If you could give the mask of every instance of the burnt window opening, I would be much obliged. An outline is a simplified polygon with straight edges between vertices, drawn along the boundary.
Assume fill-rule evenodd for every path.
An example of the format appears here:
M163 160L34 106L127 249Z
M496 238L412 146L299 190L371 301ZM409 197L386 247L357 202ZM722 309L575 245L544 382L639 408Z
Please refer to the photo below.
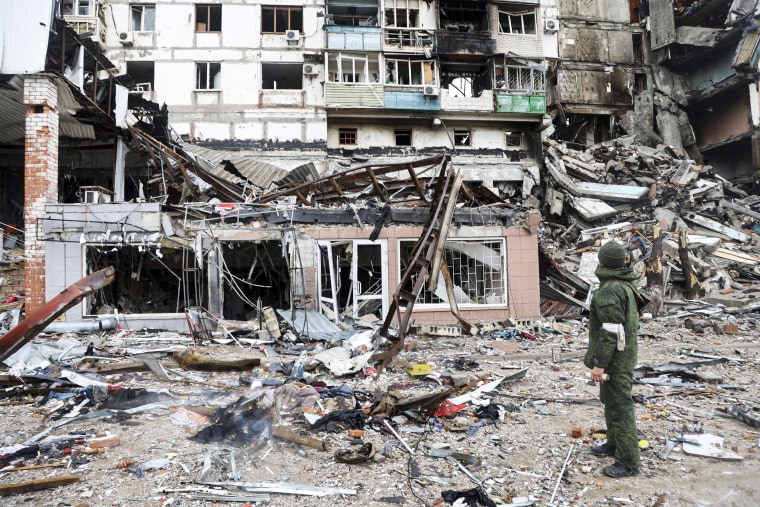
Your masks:
M174 249L162 247L159 252L158 245L125 245L121 243L86 244L85 255L88 274L95 272L109 266L114 266L116 274L115 281L87 298L83 304L84 315L113 314L115 309L124 314L181 313L188 307L208 305L206 301L202 299L200 287L201 279L194 274L202 272L184 269L184 264L189 259L194 259L193 252L183 252L181 248ZM110 239L114 241L119 233L114 233Z
M288 6L262 6L262 24L261 33L272 33L283 34L288 30L296 30L301 32L303 27L303 11L302 7Z
M150 32L155 31L155 4L130 4L131 24L131 31L146 31Z
M395 146L412 146L412 131L404 129L397 129L394 131L395 141Z
M643 73L634 74L634 87L637 92L645 92L648 88L648 84L647 75Z
M196 90L221 90L221 63L217 62L196 62Z
M453 134L454 142L454 146L472 146L472 132L468 129L455 129Z
M196 19L196 32L221 32L222 28L222 5L197 4L195 9Z
M448 95L451 97L471 97L476 98L481 96L483 91L491 89L491 73L486 66L474 69L459 69L454 66L441 66L441 79L442 87L448 89Z
M248 241L226 242L221 243L222 262L219 267L221 271L223 302L223 315L225 319L238 320L250 320L258 316L256 310L260 300L261 307L269 306L276 309L289 309L291 299L289 271L287 259L283 255L283 247L281 241Z
M126 72L136 82L135 87L129 91L129 93L138 94L142 94L146 100L153 100L153 96L145 96L154 91L155 65L154 61L128 61L126 64Z
M505 144L506 148L510 149L519 148L523 148L523 137L522 133L506 132L505 135Z
M643 34L632 34L632 38L633 52L634 62L639 63L644 63L644 53Z
M443 258L449 268L457 304L507 304L506 247L504 239L494 238L492 239L462 240L447 240L444 245ZM418 304L449 305L448 296L444 284L439 283L434 293L428 290L428 284L424 283L416 301ZM412 240L402 240L399 245L400 255L399 264L401 273L405 272L410 262L416 242ZM416 280L414 275L403 289L411 292Z
M300 90L303 86L303 65L299 63L262 63L262 89L271 90Z
M342 26L377 26L378 7L377 2L373 2L369 5L357 5L355 2L353 6L337 5L327 5L327 9L326 24L332 24Z
M439 10L440 26L441 30L451 32L461 32L468 33L485 31L489 31L488 14L488 9L453 0L445 0L439 3Z
M537 35L536 20L536 13L535 9L526 9L522 7L500 6L498 11L499 33L506 34L514 34Z
M339 144L344 145L356 145L357 137L357 128L339 128Z

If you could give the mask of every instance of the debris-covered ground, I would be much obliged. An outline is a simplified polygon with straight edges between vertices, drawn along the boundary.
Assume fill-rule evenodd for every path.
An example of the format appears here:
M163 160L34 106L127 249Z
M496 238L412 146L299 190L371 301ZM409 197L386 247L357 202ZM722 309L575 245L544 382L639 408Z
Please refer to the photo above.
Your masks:
M523 322L515 326L494 326L477 336L411 336L383 373L365 364L358 372L336 377L339 362L314 357L340 343L276 340L263 342L244 331L229 343L200 342L176 333L115 331L102 335L38 335L31 347L54 360L49 366L15 377L37 360L26 355L27 366L3 372L2 435L1 505L182 506L263 504L285 506L416 504L421 505L535 505L744 506L760 504L758 352L760 348L752 317L736 318L737 334L717 334L713 328L686 329L683 318L670 316L644 321L640 333L636 417L642 441L642 475L614 481L600 471L612 458L597 458L588 451L604 434L602 407L579 359L584 351L585 327L582 320Z

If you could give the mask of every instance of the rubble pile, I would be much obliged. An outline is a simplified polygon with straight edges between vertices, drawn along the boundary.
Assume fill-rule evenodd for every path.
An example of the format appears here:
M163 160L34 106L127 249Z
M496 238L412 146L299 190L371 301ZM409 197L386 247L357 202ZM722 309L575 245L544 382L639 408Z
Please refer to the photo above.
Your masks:
M253 322L225 322L203 335L116 330L93 334L41 334L8 359L1 402L6 418L0 444L0 491L12 504L63 505L296 505L506 505L510 506L661 505L740 505L757 495L759 417L756 336L741 330L721 343L713 334L679 329L676 319L654 319L643 324L634 396L642 450L642 476L614 481L600 472L609 459L596 457L589 450L604 438L604 420L597 385L584 377L585 326L581 319L483 323L478 337L411 333L403 349L381 372L366 359L378 345L372 329L310 334L301 332L285 319L270 319L262 330Z
M667 146L652 148L634 143L635 137L626 137L580 150L554 141L546 141L547 190L544 218L540 239L544 265L542 296L545 300L542 315L577 313L587 304L595 286L596 249L607 240L618 240L625 244L642 276L640 285L656 297L647 311L653 315L678 314L688 317L688 312L698 310L733 325L736 317L758 310L754 300L760 273L760 242L755 234L760 228L760 212L756 211L759 199L744 189L746 182L732 182L720 176L708 165L698 165Z

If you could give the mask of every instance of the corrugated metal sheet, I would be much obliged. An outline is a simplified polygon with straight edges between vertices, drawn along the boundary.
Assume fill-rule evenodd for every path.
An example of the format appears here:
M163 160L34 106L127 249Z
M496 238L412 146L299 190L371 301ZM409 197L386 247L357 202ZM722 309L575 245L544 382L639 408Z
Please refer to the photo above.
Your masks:
M325 104L327 108L348 107L357 107L380 108L384 108L384 87L380 84L367 85L332 83L324 83L325 95Z
M43 71L45 67L49 37L53 19L54 0L4 0L1 5L2 13L0 17L0 74L25 74Z
M23 102L23 91L8 85L0 88L0 144L4 144L23 141L27 106ZM72 117L82 108L67 85L62 79L58 79L59 136L82 139L95 139L95 134L93 126L81 123ZM23 81L19 79L18 85L23 87Z
M232 151L211 149L183 142L180 146L189 153L201 158L208 163L204 169L219 177L238 184L245 184L244 178L255 185L267 189L272 182L277 181L285 177L288 171L269 163L257 159L252 156ZM225 168L226 161L232 164L243 178L236 175Z
M5 144L18 141L24 139L25 117L26 107L23 103L23 92L19 90L15 90L6 88L0 88L0 144Z

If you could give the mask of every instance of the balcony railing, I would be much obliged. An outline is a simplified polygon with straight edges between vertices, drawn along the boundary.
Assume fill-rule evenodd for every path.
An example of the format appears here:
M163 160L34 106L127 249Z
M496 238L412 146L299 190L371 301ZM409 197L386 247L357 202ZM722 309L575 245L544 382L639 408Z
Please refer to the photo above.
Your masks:
M385 51L398 51L405 52L424 53L426 49L429 51L433 49L434 43L434 39L433 34L426 29L412 28L385 28L383 31L383 42Z

